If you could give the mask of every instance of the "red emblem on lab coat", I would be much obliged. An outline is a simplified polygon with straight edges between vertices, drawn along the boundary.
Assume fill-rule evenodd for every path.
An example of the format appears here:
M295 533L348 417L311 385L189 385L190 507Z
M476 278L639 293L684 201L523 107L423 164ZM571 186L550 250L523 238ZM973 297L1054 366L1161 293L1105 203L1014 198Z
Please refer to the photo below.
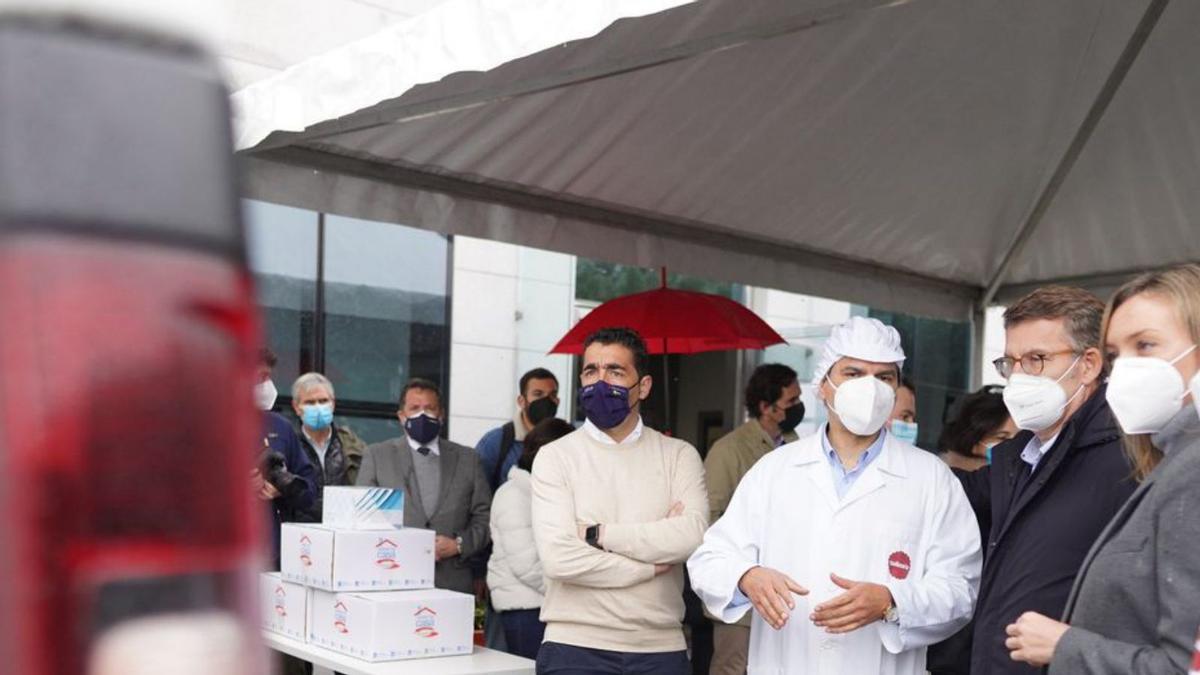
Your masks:
M897 551L890 555L888 561L888 567L890 575L897 579L903 580L909 575L911 568L911 560L908 554L902 551Z

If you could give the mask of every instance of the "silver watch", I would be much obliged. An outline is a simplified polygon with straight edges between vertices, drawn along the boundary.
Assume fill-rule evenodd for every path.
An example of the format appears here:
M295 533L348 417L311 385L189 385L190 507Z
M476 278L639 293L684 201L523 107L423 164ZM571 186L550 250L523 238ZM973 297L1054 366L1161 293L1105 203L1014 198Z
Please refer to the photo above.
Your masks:
M900 619L897 607L893 603L885 610L883 618L885 623L894 624L899 624Z
M459 556L462 554L463 546L463 540L462 536L456 536L455 541L457 548Z

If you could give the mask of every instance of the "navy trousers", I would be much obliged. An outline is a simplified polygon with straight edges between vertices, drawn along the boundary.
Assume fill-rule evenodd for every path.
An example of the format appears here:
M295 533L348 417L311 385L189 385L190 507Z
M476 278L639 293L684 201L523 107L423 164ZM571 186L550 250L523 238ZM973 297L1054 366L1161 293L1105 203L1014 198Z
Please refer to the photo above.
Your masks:
M542 646L537 658L536 675L690 675L691 670L686 651L655 653L628 653L587 648L550 642L546 642Z
M497 612L502 623L507 652L530 659L536 659L543 639L545 626L539 619L540 609L534 609L504 611Z

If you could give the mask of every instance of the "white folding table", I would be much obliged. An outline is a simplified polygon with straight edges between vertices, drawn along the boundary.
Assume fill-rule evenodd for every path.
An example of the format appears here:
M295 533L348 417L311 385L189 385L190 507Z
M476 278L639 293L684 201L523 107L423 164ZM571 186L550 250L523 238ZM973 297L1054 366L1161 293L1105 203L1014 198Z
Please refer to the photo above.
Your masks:
M263 631L263 638L267 646L274 650L285 653L345 675L535 675L535 661L476 646L472 654L467 655L379 662L369 662L271 632Z

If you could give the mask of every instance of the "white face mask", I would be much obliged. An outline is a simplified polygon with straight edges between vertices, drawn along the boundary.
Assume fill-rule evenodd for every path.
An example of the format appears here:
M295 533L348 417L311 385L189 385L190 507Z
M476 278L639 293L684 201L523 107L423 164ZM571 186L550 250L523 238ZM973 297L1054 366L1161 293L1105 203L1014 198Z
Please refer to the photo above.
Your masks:
M264 411L268 411L272 409L277 398L278 392L272 380L268 379L255 386L254 391L255 404L258 409Z
M1081 354L1058 379L1021 373L1011 375L1003 393L1003 400L1014 422L1020 429L1040 432L1051 427L1059 421L1066 407L1083 389L1082 384L1069 399L1059 383L1073 370L1082 356Z
M1156 433L1161 430L1182 407L1187 388L1180 373L1172 366L1197 348L1193 345L1170 361L1154 357L1122 357L1115 360L1106 395L1110 408L1126 434ZM1192 384L1196 387L1196 377Z
M1199 415L1200 413L1200 372L1197 372L1190 381L1189 389L1192 396L1192 403L1196 408Z
M869 436L878 432L888 420L895 403L895 391L889 386L873 376L863 376L845 381L840 386L835 384L826 375L826 378L836 391L831 409L850 432L860 436Z

